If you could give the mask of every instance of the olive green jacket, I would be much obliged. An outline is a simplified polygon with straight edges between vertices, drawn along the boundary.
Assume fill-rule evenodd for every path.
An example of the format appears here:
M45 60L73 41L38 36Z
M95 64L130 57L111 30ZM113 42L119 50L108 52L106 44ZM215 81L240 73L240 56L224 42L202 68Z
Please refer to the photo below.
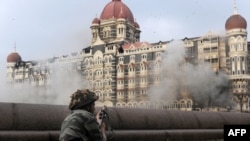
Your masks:
M102 137L95 115L87 111L83 110L73 110L72 113L65 118L61 126L61 131L59 139L59 141L102 141Z

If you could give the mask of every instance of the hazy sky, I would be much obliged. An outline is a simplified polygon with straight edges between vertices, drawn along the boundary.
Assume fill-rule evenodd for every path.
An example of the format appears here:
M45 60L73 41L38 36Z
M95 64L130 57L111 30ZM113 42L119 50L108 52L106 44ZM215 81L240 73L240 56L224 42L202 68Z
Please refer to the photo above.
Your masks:
M96 16L99 17L105 5L112 0L0 0L0 63L1 75L1 80L5 77L6 59L8 55L14 50L14 44L16 44L16 50L21 56L24 61L49 58L55 56L79 51L89 45L91 36L90 29L91 22ZM225 22L233 13L233 8L234 0L122 0L130 9L140 26L141 31L141 41L155 42L176 39L181 39L185 37L193 37L205 35L209 30L221 34L225 34ZM242 15L249 22L250 18L249 0L237 0L238 13ZM248 40L250 41L249 35Z

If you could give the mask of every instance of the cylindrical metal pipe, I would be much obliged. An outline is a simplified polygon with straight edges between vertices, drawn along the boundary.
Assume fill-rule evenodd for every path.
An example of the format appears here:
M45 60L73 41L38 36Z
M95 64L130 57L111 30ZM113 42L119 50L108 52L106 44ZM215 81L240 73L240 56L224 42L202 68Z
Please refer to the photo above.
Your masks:
M1 112L0 121L0 130L53 130L59 130L62 122L63 120L69 112L69 111L65 105L56 105L34 104L12 103L0 103L0 114Z
M139 109L119 108L111 107L113 108L108 108L109 122L114 131L114 135L112 141L117 141L115 140L123 141L132 140L130 141L142 140L146 141L157 140L161 141L170 140L180 141L184 139L187 140L198 140L223 139L223 129L225 124L250 124L250 113L218 112L209 112L187 111L162 110L148 109ZM55 105L35 104L13 103L0 103L0 113L2 114L0 117L0 139L7 139L23 141L32 138L37 138L52 141L57 140L59 136L61 124L64 119L70 112L66 105ZM101 107L97 107L96 111L100 110Z
M109 121L112 127L117 130L141 130L145 129L149 130L168 129L223 129L225 124L250 124L250 114L248 113L217 112L209 112L187 111L156 110L154 109L139 109L117 108L113 107L108 109ZM0 103L0 112L4 115L0 117L0 130L58 130L63 120L70 112L66 105L53 105L33 104L11 103ZM99 110L100 108L95 109Z
M250 124L250 113L244 113L222 112L210 112L188 111L166 110L141 109L114 108L109 108L108 111L110 118L110 123L113 128L117 130L141 130L146 129L150 130L169 129L223 129L225 124Z
M196 129L198 130L190 129L182 129L180 130L119 130L114 133L116 134L111 135L110 133L109 137L111 136L113 137L109 140L112 141L139 141L137 140L146 141L155 141L153 140L162 141L201 141L199 140L206 141L212 141L217 140L215 141L223 140L223 130L221 129Z

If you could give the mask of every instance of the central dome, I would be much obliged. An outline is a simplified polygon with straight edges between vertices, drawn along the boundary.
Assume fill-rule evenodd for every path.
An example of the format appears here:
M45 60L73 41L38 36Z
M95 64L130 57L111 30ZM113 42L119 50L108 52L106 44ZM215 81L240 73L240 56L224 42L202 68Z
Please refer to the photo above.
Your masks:
M247 27L247 20L246 22L245 18L238 14L235 14L231 16L227 19L225 26L226 30L229 30L237 28L241 28L246 29Z
M122 18L123 18L133 23L134 23L134 18L132 13L130 9L120 0L113 0L107 4L104 8L100 17L101 20L105 20L113 18L116 18L117 19L121 17L120 15L121 13L123 14Z

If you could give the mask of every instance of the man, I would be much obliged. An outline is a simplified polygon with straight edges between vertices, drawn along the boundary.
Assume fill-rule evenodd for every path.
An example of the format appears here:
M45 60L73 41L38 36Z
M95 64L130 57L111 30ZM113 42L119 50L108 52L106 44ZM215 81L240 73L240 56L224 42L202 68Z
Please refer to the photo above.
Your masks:
M83 89L85 90L78 90L74 93L71 96L71 100L69 105L69 109L72 111L71 114L66 117L63 122L61 126L61 131L59 139L59 141L105 141L106 139L106 133L105 135L106 129L105 124L101 122L100 121L99 114L100 116L100 111L98 112L96 116L94 116L95 106L95 102L99 97L93 92L87 89ZM102 124L100 126L98 122Z

